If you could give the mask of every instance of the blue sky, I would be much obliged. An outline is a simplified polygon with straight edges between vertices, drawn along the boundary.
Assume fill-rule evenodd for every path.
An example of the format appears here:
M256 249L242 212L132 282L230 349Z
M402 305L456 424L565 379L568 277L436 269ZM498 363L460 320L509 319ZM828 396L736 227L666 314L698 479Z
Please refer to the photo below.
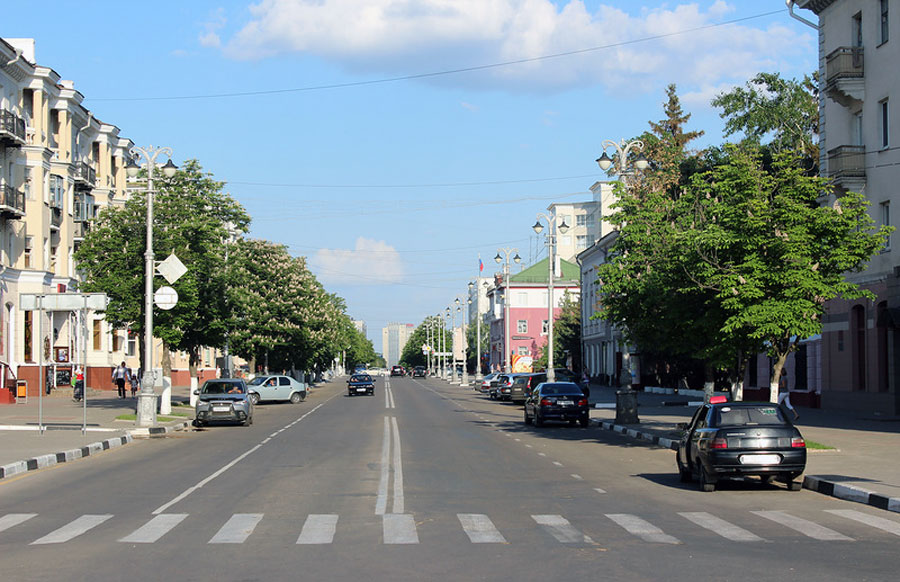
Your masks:
M381 351L380 328L390 321L419 324L424 317L445 309L477 273L479 252L489 275L498 247L517 247L525 262L540 260L540 246L530 227L551 202L590 200L589 185L606 178L595 163L603 140L632 138L661 117L666 85L676 82L684 109L693 114L689 128L707 132L697 145L722 143L721 120L709 100L763 70L797 78L816 69L816 32L789 17L783 0L650 1L598 0L366 0L158 1L151 4L97 1L78 3L44 0L38 12L30 2L4 5L0 36L35 38L37 62L74 81L94 116L119 128L138 145L171 146L176 161L197 158L252 215L251 236L286 244L293 254L305 256L325 288L346 298L351 316L365 320L376 350Z

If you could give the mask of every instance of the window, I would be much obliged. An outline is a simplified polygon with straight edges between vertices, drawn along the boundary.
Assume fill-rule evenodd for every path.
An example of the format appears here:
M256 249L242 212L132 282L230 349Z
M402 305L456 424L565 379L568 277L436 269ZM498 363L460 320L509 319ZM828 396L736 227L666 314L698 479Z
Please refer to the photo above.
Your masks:
M548 320L543 320L542 323L542 328L541 335L547 335L549 326L548 324Z
M26 166L24 173L24 195L27 200L33 200L33 191L31 187L32 177L32 168Z
M137 355L137 335L133 330L128 330L127 335L126 356L133 357Z
M865 144L864 140L863 131L863 117L862 112L859 112L854 115L852 137L853 141L852 145L861 146Z
M24 360L29 362L33 361L33 311L25 311L23 320L24 322Z
M589 235L577 235L576 242L576 248L579 250L583 250L588 248L589 244Z
M121 337L118 331L113 330L112 334L112 351L116 352L121 349Z
M528 347L526 346L519 346L518 349L518 354L521 355L528 355L529 351Z
M50 177L50 206L56 208L62 209L65 192L65 185L62 176L52 175Z
M518 320L517 323L517 333L523 334L528 332L528 327L527 320Z
M93 350L98 351L102 350L102 328L101 330L102 320L94 320L92 328Z
M25 236L24 257L24 264L25 268L32 268L32 260L33 238L32 236Z
M576 218L576 226L581 227L586 227L588 223L588 217L587 213L582 215L577 215Z
M889 148L889 115L888 100L886 99L880 102L881 114L882 144L883 148Z
M881 43L886 43L889 39L889 27L888 10L889 0L880 0L881 26Z
M862 29L862 17L861 13L858 13L853 16L853 28L852 32L853 36L851 40L852 46L858 48L863 46Z
M891 225L890 214L890 202L888 201L880 204L881 216L881 224L888 227ZM891 249L891 237L892 236L888 235L883 250L887 251Z

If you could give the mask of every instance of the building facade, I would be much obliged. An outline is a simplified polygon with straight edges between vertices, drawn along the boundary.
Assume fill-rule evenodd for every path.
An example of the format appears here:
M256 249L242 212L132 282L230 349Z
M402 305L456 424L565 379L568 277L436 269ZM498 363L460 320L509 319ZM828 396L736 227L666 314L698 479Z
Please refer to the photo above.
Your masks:
M403 350L407 342L414 331L414 324L400 323L389 323L386 327L382 328L382 353L388 368L395 365L399 364Z
M900 79L897 73L900 60L900 4L895 0L798 0L793 3L818 15L820 106L820 166L822 175L829 178L837 188L837 196L846 191L862 192L870 202L869 212L876 224L894 225L893 213L900 203ZM898 379L900 348L897 331L900 324L900 248L891 244L899 239L896 232L882 250L871 259L863 272L851 274L848 278L876 294L876 300L835 300L828 303L821 340L821 405L827 408L842 408L877 413L900 414L900 383ZM834 197L821 203L834 204Z

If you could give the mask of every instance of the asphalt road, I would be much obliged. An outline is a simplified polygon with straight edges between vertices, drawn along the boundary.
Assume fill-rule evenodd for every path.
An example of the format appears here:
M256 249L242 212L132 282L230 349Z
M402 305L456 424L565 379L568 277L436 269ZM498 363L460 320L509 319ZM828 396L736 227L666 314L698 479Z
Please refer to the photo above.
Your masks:
M4 580L424 580L559 580L565 578L611 580L895 580L900 558L900 522L889 513L805 491L790 492L779 486L735 482L710 495L678 481L672 451L641 444L605 430L564 426L525 427L520 406L490 401L473 391L430 379L378 378L375 396L347 397L343 383L326 384L303 404L258 405L253 426L215 426L165 439L142 441L100 456L31 473L0 483L0 577Z

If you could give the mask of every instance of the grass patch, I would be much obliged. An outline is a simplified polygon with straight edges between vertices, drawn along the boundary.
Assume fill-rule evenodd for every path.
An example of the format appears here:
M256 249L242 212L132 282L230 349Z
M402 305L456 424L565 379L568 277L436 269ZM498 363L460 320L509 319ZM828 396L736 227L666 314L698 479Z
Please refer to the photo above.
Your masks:
M824 444L809 440L805 440L806 446L807 449L826 450L834 450L836 447L829 446Z
M177 420L181 420L183 419L175 416L164 416L160 415L156 417L158 422L168 422ZM136 421L137 419L136 414L124 414L116 417L116 420ZM188 416L185 414L180 414L181 417Z

